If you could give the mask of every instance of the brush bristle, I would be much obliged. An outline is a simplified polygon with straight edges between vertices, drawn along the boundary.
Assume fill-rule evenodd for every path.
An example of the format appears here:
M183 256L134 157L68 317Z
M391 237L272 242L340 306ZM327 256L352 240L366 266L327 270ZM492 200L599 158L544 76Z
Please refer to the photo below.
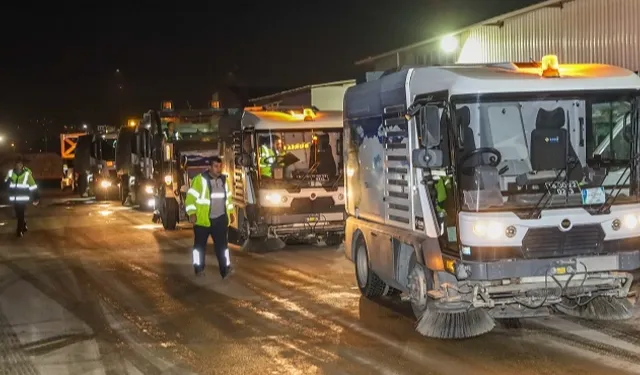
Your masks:
M495 326L495 322L486 311L479 309L466 310L466 309L457 310L437 309L430 304L417 322L416 331L425 336L433 338L444 339L461 339L475 337L490 332Z
M631 319L633 312L633 305L627 298L621 298L597 297L583 306L569 304L557 305L556 308L561 312L567 315L589 320L607 320L611 321L616 320L622 320Z

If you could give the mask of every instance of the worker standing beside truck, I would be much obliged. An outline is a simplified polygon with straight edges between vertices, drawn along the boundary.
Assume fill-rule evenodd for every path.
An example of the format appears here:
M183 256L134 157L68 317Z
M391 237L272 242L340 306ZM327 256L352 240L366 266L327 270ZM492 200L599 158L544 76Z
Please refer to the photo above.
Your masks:
M216 156L211 159L208 170L198 175L193 179L185 200L186 210L189 217L194 226L194 247L192 251L194 271L197 277L202 275L205 267L205 251L209 236L213 237L215 254L218 260L220 273L224 280L233 272L228 246L228 235L229 215L233 207L230 201L230 197L227 193L227 179L225 175L221 174L222 160Z
M22 237L27 230L27 224L25 218L25 212L28 204L33 198L33 204L36 205L39 203L39 196L38 189L30 169L25 167L22 160L18 159L15 164L14 168L8 172L5 181L8 185L9 197L9 201L14 204L17 223L16 233L18 237Z

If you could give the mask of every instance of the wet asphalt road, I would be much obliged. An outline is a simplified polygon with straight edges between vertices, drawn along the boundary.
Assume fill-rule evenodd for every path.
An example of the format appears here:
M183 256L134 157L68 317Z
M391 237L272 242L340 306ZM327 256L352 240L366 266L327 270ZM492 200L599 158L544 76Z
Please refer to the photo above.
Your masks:
M170 233L150 223L150 215L110 204L66 203L60 197L44 199L40 207L29 209L29 231L23 239L15 239L11 208L0 208L0 374L418 374L640 374L640 315L625 323L580 322L562 317L527 321L518 329L501 327L480 338L461 341L440 341L423 338L414 331L408 307L396 299L370 301L359 296L352 267L338 248L295 247L268 254L249 254L233 251L231 256L237 271L229 281L220 281L212 255L206 278L194 279L190 262L191 231L187 228Z

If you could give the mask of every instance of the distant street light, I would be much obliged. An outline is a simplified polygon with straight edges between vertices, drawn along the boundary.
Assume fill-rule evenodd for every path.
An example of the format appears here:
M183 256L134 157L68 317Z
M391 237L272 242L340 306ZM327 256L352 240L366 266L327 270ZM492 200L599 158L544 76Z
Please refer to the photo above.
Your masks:
M446 53L452 53L458 49L458 40L455 36L451 35L447 36L445 36L441 41L440 46L442 50Z
M3 143L4 143L4 136L0 135L0 144Z
M82 127L83 129L87 129L87 124L83 124Z

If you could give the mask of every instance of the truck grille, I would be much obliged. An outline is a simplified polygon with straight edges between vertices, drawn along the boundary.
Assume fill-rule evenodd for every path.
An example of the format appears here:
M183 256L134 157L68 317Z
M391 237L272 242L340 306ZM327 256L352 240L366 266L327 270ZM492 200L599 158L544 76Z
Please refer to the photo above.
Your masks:
M529 229L523 240L523 250L528 258L548 258L598 253L602 252L604 237L605 235L600 224L594 225L580 225L574 226L571 230L564 232L557 227L539 228Z
M339 212L344 211L344 205L335 205L333 198L329 197L319 197L314 200L307 198L294 198L291 203L291 213L299 214L316 213Z

